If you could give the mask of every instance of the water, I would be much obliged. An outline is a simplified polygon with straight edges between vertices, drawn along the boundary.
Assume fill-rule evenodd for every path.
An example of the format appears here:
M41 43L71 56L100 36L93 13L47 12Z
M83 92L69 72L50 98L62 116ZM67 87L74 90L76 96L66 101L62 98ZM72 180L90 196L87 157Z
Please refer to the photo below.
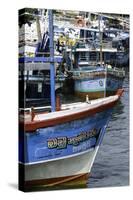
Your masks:
M119 186L124 186L129 185L129 80L130 79L126 78L123 85L125 91L119 102L115 108L112 117L110 121L103 140L92 168L91 175L88 182L88 188L100 187Z

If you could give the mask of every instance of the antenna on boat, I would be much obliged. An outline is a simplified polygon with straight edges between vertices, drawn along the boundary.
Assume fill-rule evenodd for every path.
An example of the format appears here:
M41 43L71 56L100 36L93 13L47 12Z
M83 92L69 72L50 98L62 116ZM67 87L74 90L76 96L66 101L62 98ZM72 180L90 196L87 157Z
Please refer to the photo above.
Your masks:
M54 112L55 110L55 76L54 61L54 47L53 36L54 38L53 29L53 12L50 8L50 10L48 10L49 18L49 35L50 41L49 45L50 51L50 79L51 95L51 112Z

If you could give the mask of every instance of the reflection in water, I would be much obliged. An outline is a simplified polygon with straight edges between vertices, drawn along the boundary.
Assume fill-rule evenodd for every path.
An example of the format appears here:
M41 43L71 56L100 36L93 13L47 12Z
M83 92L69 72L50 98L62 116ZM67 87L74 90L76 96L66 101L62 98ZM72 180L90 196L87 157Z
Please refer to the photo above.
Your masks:
M117 104L113 111L111 120L113 121L117 119L119 116L119 115L123 114L124 111L123 110L124 106L122 102L121 103L121 99Z

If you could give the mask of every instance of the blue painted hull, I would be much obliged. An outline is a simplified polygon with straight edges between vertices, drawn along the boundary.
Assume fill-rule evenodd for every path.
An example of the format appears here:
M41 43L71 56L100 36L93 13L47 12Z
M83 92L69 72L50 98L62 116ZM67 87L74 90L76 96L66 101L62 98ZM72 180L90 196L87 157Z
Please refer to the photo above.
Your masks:
M108 75L108 77L106 78L102 77L104 78L98 77L94 78L82 79L75 80L74 85L74 89L75 93L76 93L82 96L82 94L84 95L88 94L90 99L91 97L94 98L103 97L104 95L104 93L109 96L109 95L114 94L115 94L118 89L122 88L123 80L123 78L113 77Z
M62 124L51 127L43 128L39 129L32 133L33 132L26 132L25 135L22 131L20 134L20 147L19 158L20 162L25 163L33 163L33 164L37 162L47 162L58 159L62 159L66 158L70 156L74 156L78 154L83 153L88 150L96 147L101 142L101 138L102 138L105 132L106 125L107 125L110 118L112 112L112 108L105 111L96 114L90 117L85 118L78 120L76 120ZM25 154L23 157L23 150L23 146L25 146ZM23 144L23 138L24 139L24 143L26 144Z
M79 184L75 181L82 180L86 185L92 167L100 145L103 139L105 132L107 126L112 113L112 110L116 102L117 102L123 91L119 90L115 96L101 99L89 102L88 103L68 104L62 106L62 110L58 112L45 114L46 113L34 115L34 119L31 119L31 114L25 114L25 118L24 125L20 123L19 150L20 172L24 174L24 183L26 189L31 188L34 186L43 186L49 187L58 185L62 186L65 183L67 187L72 180L72 185ZM21 129L25 128L25 132ZM20 119L23 118L23 113Z

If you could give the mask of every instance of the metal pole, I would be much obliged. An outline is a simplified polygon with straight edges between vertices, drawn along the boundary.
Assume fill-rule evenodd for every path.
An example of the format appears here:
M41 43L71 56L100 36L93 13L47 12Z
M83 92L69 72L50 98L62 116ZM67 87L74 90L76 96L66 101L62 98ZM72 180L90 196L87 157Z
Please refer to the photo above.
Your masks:
M106 97L107 84L107 66L105 66L105 84L104 93L104 97Z
M72 52L73 54L72 49L72 44L71 47L71 72L73 70L73 66L72 57Z
M42 39L41 30L39 19L39 17L37 15L36 21L37 33L38 39L38 43L41 43Z
M53 40L54 36L53 31L53 11L51 10L48 11L49 15L49 32L50 42L49 46L50 50L50 79L51 95L51 112L54 112L55 110L55 75L54 60L54 44Z
M84 42L86 42L86 30L85 28L84 31ZM86 11L85 13L85 18L86 16ZM86 28L86 26L84 27Z
M102 67L103 61L103 59L102 56L103 58L102 53L102 42L103 36L103 32L102 31L104 30L101 30L101 22L102 16L100 13L99 18L99 30L100 44L100 63ZM105 84L104 93L104 97L106 97L107 83L107 68L106 66L105 73Z
M100 64L102 65L103 60L102 59L102 37L101 24L101 15L99 15L99 31L100 45Z

